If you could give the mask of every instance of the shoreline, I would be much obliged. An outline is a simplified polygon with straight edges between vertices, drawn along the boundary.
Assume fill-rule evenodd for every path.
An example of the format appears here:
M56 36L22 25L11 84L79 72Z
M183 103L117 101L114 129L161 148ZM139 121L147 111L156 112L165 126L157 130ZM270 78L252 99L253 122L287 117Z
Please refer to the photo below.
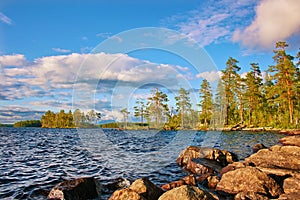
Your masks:
M300 129L284 129L268 127L263 127L243 128L226 127L222 128L213 128L193 129L182 129L180 130L187 131L214 131L233 132L241 131L254 132L252 133L259 132L265 132L265 131L269 132L273 132L278 134L289 135L300 135ZM180 129L179 130L175 130L155 129L133 129L127 128L129 129L111 128L91 127L75 127L55 128L35 127L22 127L4 126L0 126L2 128L33 128L52 129L100 129L114 129L120 131L145 131L154 130L173 131L179 131Z

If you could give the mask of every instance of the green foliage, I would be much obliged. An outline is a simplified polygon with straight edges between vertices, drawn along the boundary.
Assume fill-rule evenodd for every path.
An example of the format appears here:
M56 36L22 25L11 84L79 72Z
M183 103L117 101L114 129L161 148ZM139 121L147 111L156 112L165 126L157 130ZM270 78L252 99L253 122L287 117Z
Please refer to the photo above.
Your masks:
M268 71L270 75L270 81L272 82L272 86L270 89L272 93L272 98L273 108L274 106L278 109L275 114L276 118L275 120L278 120L285 125L290 124L290 125L294 124L294 114L295 96L297 96L297 69L294 64L292 60L294 59L291 55L287 54L285 48L289 45L285 42L277 42L276 47L273 58L276 64L269 67Z
M224 94L225 102L224 100L225 106L224 104L225 112L225 118L224 125L234 124L238 122L237 119L236 115L238 107L238 103L236 98L237 96L239 97L240 96L239 91L240 93L240 77L238 73L238 72L241 68L237 65L238 61L234 58L230 57L226 63L226 69L222 70L221 83L223 86L224 90Z
M41 121L39 120L24 120L26 121L21 121L14 123L13 127L41 127Z
M113 123L108 123L100 125L101 128L119 128L119 124L115 122L111 122Z
M75 127L73 120L73 115L71 111L70 111L67 113L66 114L64 110L62 110L58 113L55 113L49 110L42 116L41 121L41 123L43 128L71 128Z
M14 124L0 124L0 127L13 127Z
M148 113L147 112L146 106L144 100L140 99L137 99L136 104L137 104L134 108L134 116L136 117L140 117L142 125L144 122L144 120Z
M169 101L167 95L161 91L157 88L154 90L152 90L152 94L148 99L147 109L146 109L148 114L147 118L149 122L149 125L152 118L154 121L154 128L158 129L159 128L163 126L163 123L167 121L170 115L169 112L169 110L167 102Z
M213 108L212 92L211 89L209 82L205 79L204 79L201 85L200 91L200 101L199 106L201 107L200 122L204 127L208 127L208 125L210 122L212 116Z
M181 121L181 128L183 129L185 125L187 116L189 113L191 109L191 101L189 96L189 92L183 88L180 88L178 96L175 97L176 103L176 111L179 112Z
M179 130L181 126L181 119L180 115L174 115L170 117L168 122L166 124L165 122L164 129L165 130Z

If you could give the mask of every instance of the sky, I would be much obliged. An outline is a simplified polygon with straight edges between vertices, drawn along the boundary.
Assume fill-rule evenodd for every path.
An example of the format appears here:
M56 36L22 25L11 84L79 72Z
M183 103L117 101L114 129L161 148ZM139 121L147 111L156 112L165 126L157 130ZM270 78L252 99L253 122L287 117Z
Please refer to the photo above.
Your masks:
M192 102L196 105L199 100L199 89L203 78L207 79L214 87L222 70L226 67L226 62L229 57L237 59L241 68L240 74L247 73L251 62L259 63L262 70L266 70L268 66L274 64L272 58L275 41L283 40L289 43L288 52L295 56L300 46L300 0L165 0L161 1L119 0L88 0L84 1L68 0L29 0L25 1L9 0L1 0L0 5L0 123L12 123L22 120L39 119L48 109L57 112L62 109L66 110L79 108L84 111L93 109L102 113L103 120L121 120L122 116L120 112L121 108L128 108L132 114L136 99L146 99L154 88L158 87L169 95L170 107L175 106L174 97L181 86L191 93Z

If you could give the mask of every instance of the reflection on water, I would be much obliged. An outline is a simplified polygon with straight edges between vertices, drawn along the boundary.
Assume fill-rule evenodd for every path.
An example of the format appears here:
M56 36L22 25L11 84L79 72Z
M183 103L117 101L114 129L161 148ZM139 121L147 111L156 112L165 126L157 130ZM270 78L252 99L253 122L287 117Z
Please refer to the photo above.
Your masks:
M268 146L274 145L282 135L267 133L227 132L167 131L155 132L157 131L128 131L89 129L78 130L74 129L6 128L0 128L0 199L45 199L49 190L59 182L68 179L85 176L91 176L95 177L104 183L113 179L120 177L124 177L130 180L147 176L150 180L159 185L181 178L186 175L177 165L175 161L180 151L189 145L196 145L214 147L235 152L242 159L251 153L251 147L257 143L262 143Z

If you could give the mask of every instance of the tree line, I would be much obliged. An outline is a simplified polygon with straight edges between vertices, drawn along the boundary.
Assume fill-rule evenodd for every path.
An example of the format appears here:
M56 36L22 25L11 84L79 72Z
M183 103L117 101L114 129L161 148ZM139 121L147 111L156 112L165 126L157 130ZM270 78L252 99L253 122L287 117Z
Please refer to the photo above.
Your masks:
M13 124L13 127L41 127L41 121L39 120L26 120L24 121L20 121Z
M41 127L46 128L66 128L85 127L92 127L96 126L93 124L97 124L99 119L101 118L101 114L96 112L93 110L91 110L86 113L82 112L80 109L76 109L73 113L70 109L68 113L67 113L63 110L57 113L55 113L52 111L48 110L41 118Z
M212 91L210 84L206 79L203 80L199 91L200 101L198 105L201 111L193 110L188 90L181 88L175 98L176 108L174 109L168 106L168 96L157 88L151 91L151 96L145 100L141 99L137 99L133 115L139 118L142 124L146 120L149 126L154 128L177 129L194 128L192 129L229 127L239 124L250 127L262 127L291 128L299 128L300 106L300 73L299 69L300 61L300 50L295 56L289 55L286 51L288 44L285 42L277 42L273 58L274 64L269 66L263 76L258 63L250 63L251 69L243 78L239 72L241 68L237 59L230 57L226 63L226 67L222 72L216 91ZM122 112L126 129L129 113L126 107L120 111Z

